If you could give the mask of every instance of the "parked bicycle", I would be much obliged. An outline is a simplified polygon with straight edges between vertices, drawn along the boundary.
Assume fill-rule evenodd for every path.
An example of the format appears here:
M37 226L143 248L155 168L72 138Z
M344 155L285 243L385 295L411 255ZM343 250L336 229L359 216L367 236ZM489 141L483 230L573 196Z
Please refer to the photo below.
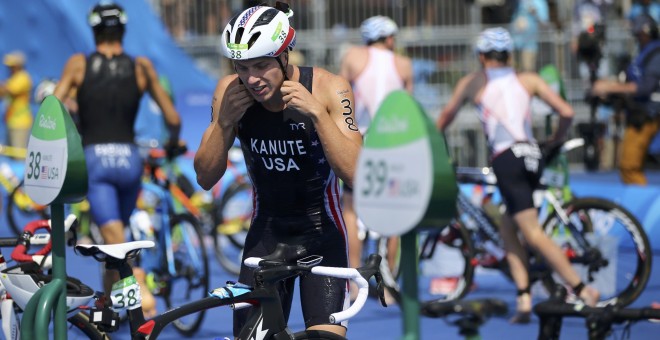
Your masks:
M195 190L195 186L189 180L178 165L177 160L188 151L184 148L176 149L169 160L163 149L159 151L157 142L147 142L139 144L146 148L145 156L147 160L145 168L146 181L151 182L155 180L168 183L177 211L189 213L199 220L203 235L210 235L213 241L214 254L219 263L229 274L238 275L240 267L245 236L250 224L253 206L252 193L252 187L246 173L242 152L239 146L235 146L231 149L226 176L210 191ZM138 208L152 213L158 199L148 191L143 190L138 199Z
M569 259L581 275L582 281L590 285L601 275L607 289L601 289L601 297L597 306L613 305L626 306L636 300L644 289L650 277L652 256L649 241L643 228L637 219L625 208L611 201L593 197L579 197L563 203L564 192L569 192L567 181L545 181L539 188L546 217L543 226L545 232L561 245ZM429 292L435 273L420 276L420 301L443 301L463 297L469 290L473 280L475 266L497 269L510 278L510 274L503 245L493 213L493 209L486 211L480 202L474 202L461 190L458 197L458 218L449 225L440 230L419 233L420 255L419 260L422 271L425 265L437 268L439 258L450 258L455 272L446 276L455 279L440 292ZM475 169L457 168L457 179L463 184L473 184L492 189L485 192L495 192L496 181L489 168ZM529 270L531 283L540 281L548 291L554 289L556 280L551 270L538 255L530 252ZM397 279L398 269L395 265L392 273L386 273L388 266L381 266L386 286L394 298L400 300L400 287ZM450 249L449 254L443 251L440 257L438 249ZM483 197L487 200L493 196L488 194ZM475 255L470 254L471 244ZM379 246L381 250L387 247Z
M17 340L21 338L21 315L31 297L43 286L51 281L52 277L48 272L51 266L50 252L51 248L50 222L46 220L37 220L27 223L20 237L10 237L0 238L0 247L14 247L10 258L17 264L9 266L1 252L0 253L0 315L2 319L2 332L5 339ZM90 338L101 338L105 335L89 322L89 316L84 310L78 309L84 307L94 298L94 291L74 277L67 277L66 303L68 308L68 321L70 328L75 328ZM70 214L65 221L65 230L77 228L75 216ZM36 251L30 248L39 247Z
M251 287L231 283L226 286L215 289L209 296L172 309L145 322L142 312L139 298L130 298L139 296L139 286L132 275L132 270L128 260L137 257L140 252L154 246L153 241L135 241L121 244L107 245L76 245L77 252L85 256L92 256L97 260L105 263L106 268L119 271L122 284L115 285L120 289L113 295L111 304L91 310L95 316L94 322L99 328L109 332L116 330L118 318L115 308L128 308L132 339L156 338L167 325L191 314L202 313L207 309L222 306L229 306L236 309L254 306L254 311L236 339L346 339L333 333L307 330L294 333L289 329L284 318L278 288L283 280L309 273L353 280L358 284L359 290L358 299L346 310L329 316L329 323L339 323L356 315L363 306L368 294L368 285L367 280L373 276L380 281L379 268L380 257L374 254L366 265L358 269L318 266L323 257L308 254L306 250L300 246L291 246L279 244L274 252L263 258L247 258L245 264L254 268L255 286Z
M149 235L149 228L139 224L130 226L132 240L150 239L156 242L157 247L143 251L138 260L140 266L147 274L147 284L154 295L164 299L167 309L181 305L197 297L202 298L208 294L210 280L208 258L204 238L199 219L195 215L196 209L171 179L174 178L170 164L175 157L186 152L185 146L167 153L163 149L151 149L146 164L149 180L142 183L143 195L150 195L154 200L147 206L152 226L153 235ZM204 310L175 321L174 326L182 335L191 336L198 330L203 320ZM177 208L177 204L182 204L183 208Z
M540 318L539 329L539 339L558 340L561 333L563 318L568 317L575 317L584 318L589 340L601 340L611 335L613 324L620 324L627 323L626 330L630 338L630 328L633 323L644 320L649 321L652 319L660 319L660 309L648 307L640 308L624 308L618 304L609 305L602 308L597 308L580 305L565 303L567 292L563 286L558 286L551 298L534 306L533 311Z

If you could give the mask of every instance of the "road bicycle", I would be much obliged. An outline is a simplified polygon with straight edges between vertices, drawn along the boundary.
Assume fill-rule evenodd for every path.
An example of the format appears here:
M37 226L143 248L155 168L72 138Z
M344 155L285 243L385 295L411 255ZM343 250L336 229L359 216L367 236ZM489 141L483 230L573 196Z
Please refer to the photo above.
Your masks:
M189 213L199 220L203 235L210 235L213 242L214 255L221 266L229 273L233 275L239 275L244 242L250 223L253 208L252 189L242 157L242 152L238 146L232 147L229 153L228 166L226 174L220 182L210 191L195 190L194 186L179 167L176 159L187 152L186 148L173 149L169 158L162 149L158 149L157 142L146 142L139 143L148 150L143 152L147 160L145 167L146 181L150 182L156 180L162 183L167 182L177 210ZM148 191L142 191L137 204L139 209L153 212L155 204L158 200Z
M625 306L633 302L643 291L650 277L652 254L647 235L638 220L626 209L615 203L601 198L589 197L579 197L564 201L565 193L569 191L567 177L559 178L555 172L553 177L545 177L538 191L542 199L540 216L546 216L542 225L545 233L557 241L586 284L600 283L601 299L596 306L614 305ZM457 180L463 184L467 183L479 186L485 194L474 200L461 189L457 198L458 218L439 230L427 231L419 234L420 253L419 260L422 273L420 280L420 301L443 301L463 297L470 290L476 266L498 270L511 278L496 220L502 212L499 208L489 209L482 205L492 199L496 186L495 178L490 168L476 169L457 168ZM530 283L539 282L549 291L553 289L557 280L552 271L536 253L530 252L529 263ZM445 276L454 279L439 292L434 291L433 279L440 275L436 272L424 273L425 266L437 269L444 265L437 262L442 259L453 268L454 272ZM389 265L381 267L386 286L394 298L400 301L400 287L397 280L398 268L394 265L391 273L385 273ZM580 143L567 142L562 148L563 153Z
M208 293L210 280L208 258L202 229L199 220L194 213L199 213L187 197L169 178L174 178L169 163L177 156L187 152L184 146L167 153L161 149L151 149L147 158L146 165L149 180L142 182L142 195L150 197L150 202L143 207L150 216L147 222L152 222L151 227L132 223L130 239L137 240L153 240L159 246L143 251L138 259L138 264L147 274L147 284L154 295L163 299L168 309L185 303L196 297L204 297ZM176 320L173 324L180 333L187 336L193 335L200 328L204 315L204 310Z
M353 280L360 287L358 297L348 309L328 316L329 323L337 324L356 315L365 303L368 293L368 285L367 280L374 276L380 282L379 267L380 257L374 254L364 266L358 269L319 266L324 258L316 255L310 255L304 247L278 244L274 252L262 258L249 258L244 261L247 266L254 268L255 285L251 287L235 283L230 283L214 290L207 297L176 307L145 322L143 315L139 295L139 286L135 282L129 260L138 256L142 252L154 246L153 241L134 241L121 244L107 245L77 245L76 250L81 255L94 257L97 261L104 262L107 269L118 270L121 278L121 284L116 284L117 290L113 294L111 303L91 309L92 322L105 331L111 332L117 329L118 318L115 308L128 308L132 339L155 339L167 325L181 318L194 313L200 313L207 309L222 306L228 306L234 309L253 307L253 311L236 339L346 339L333 333L307 330L294 333L287 326L283 312L278 288L283 280L303 275L313 274Z
M27 223L20 237L8 237L0 238L0 247L14 247L10 258L16 263L10 267L0 251L0 315L2 319L2 333L5 339L17 340L21 338L21 315L29 300L39 288L50 282L52 278L48 272L51 266L50 252L51 248L50 222L46 220L37 220ZM94 298L94 291L74 277L67 277L67 290L66 302L69 309L67 318L70 328L76 328L87 337L101 338L104 334L93 325L89 323L89 315L82 309ZM77 222L75 216L69 215L65 221L65 230L75 230ZM29 253L33 247L40 247L35 252Z
M628 333L628 337L630 337L630 329L633 323L644 320L649 321L660 318L660 309L648 307L638 308L625 308L617 304L609 305L601 308L597 308L580 305L565 303L567 292L564 286L558 286L554 291L553 295L547 300L537 304L533 308L534 313L540 318L539 329L539 339L558 340L561 332L563 318L568 317L579 317L585 319L585 325L587 329L588 339L593 340L601 340L611 335L613 324L627 324L624 333Z

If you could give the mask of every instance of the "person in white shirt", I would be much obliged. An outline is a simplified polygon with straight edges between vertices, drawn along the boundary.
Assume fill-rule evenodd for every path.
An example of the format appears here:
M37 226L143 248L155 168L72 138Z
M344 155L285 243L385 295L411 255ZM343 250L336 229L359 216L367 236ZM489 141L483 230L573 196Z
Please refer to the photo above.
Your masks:
M476 106L489 146L491 164L497 179L497 184L507 208L500 229L513 279L518 290L517 312L510 322L517 323L530 323L532 305L527 267L527 253L522 245L517 232L521 233L527 245L540 253L551 267L573 289L573 293L589 306L595 306L601 294L594 288L584 284L559 247L542 230L532 196L533 190L538 184L544 164L539 147L532 135L530 102L532 97L536 95L549 104L560 116L559 126L549 142L561 141L567 133L574 114L572 107L557 94L538 74L531 72L517 74L510 65L510 54L513 48L511 36L506 29L498 27L485 30L478 37L476 48L482 69L469 74L460 79L451 98L441 112L437 122L438 128L444 132L464 104L469 102Z

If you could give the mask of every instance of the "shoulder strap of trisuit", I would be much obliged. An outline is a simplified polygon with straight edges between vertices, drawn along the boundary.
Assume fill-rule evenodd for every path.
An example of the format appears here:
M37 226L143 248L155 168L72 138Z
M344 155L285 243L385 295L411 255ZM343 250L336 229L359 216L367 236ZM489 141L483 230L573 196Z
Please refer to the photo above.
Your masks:
M313 72L313 68L309 67L299 66L300 75L299 76L299 81L311 94L312 92Z

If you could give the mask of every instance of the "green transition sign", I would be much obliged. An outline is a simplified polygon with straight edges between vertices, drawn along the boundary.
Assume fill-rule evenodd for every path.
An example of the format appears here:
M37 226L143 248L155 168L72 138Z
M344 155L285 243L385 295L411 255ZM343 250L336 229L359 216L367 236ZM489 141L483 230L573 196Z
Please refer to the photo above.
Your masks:
M45 98L38 111L29 139L25 164L24 184L27 194L37 203L43 205L54 203L71 203L78 202L83 199L87 192L88 183L86 165L80 137L71 118L61 102L56 97L51 95Z
M365 141L358 162L354 191L357 214L368 228L386 236L401 235L418 227L425 228L442 228L455 216L458 188L453 167L450 160L444 138L437 131L435 127L417 101L405 91L396 91L388 95L381 105L365 137Z
M48 339L50 318L54 315L54 339L66 339L67 335L66 318L67 314L66 297L66 273L64 219L64 204L77 202L83 199L87 192L88 182L86 164L80 137L72 120L62 103L52 94L44 99L35 118L28 143L24 177L25 189L30 198L40 205L50 205L52 229L52 264L53 278L49 283L37 291L30 299L24 311L21 327L21 339Z

